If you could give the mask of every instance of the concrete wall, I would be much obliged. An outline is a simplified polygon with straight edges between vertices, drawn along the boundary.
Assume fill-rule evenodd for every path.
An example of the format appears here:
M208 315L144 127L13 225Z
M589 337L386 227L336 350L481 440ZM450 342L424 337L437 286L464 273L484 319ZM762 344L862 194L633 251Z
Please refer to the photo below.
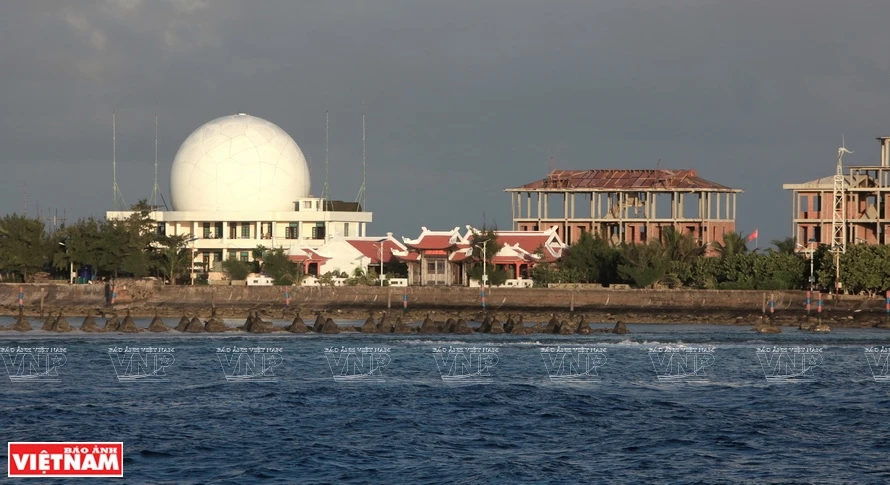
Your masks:
M583 289L549 288L545 289L493 288L487 294L488 308L567 311L572 305L577 311L590 310L633 309L642 310L674 309L694 311L698 309L760 311L770 294L775 296L777 310L803 311L807 292L800 291L654 290ZM409 309L481 309L480 292L476 289L461 287L345 287L288 287L291 306L312 309L362 308L377 309L402 307L402 296L407 290ZM284 305L284 287L211 286L155 286L139 283L118 286L117 304L144 306L208 306L212 303L221 306ZM99 307L105 304L104 285L0 284L0 305L15 307L20 285L24 290L26 307L36 308L42 299L47 306L82 305ZM833 300L826 296L825 306L836 309L882 311L885 299L848 296Z

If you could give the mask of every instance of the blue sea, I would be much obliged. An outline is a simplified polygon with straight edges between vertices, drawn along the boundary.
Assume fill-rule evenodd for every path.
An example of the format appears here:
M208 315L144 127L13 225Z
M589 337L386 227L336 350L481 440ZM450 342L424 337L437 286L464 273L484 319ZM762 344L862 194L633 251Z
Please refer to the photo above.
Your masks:
M0 351L5 367L0 378L0 440L5 441L121 441L124 445L125 483L733 483L890 483L890 365L890 332L870 329L834 329L830 334L813 334L786 327L780 335L760 335L738 325L630 325L628 335L596 334L588 336L399 335L183 334L65 334L0 332ZM0 317L0 324L12 324L12 318Z

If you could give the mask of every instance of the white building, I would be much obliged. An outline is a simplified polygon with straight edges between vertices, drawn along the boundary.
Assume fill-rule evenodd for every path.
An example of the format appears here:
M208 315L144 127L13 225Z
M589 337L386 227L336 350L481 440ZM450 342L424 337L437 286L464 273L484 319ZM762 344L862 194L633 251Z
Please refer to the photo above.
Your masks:
M185 139L174 159L171 172L171 195L172 211L154 211L149 216L158 222L158 232L167 235L186 235L193 239L194 264L205 270L215 270L213 262L220 262L232 256L244 261L253 260L251 251L259 245L269 248L290 247L318 248L334 237L365 236L367 224L372 221L372 213L363 211L357 203L327 200L310 196L310 178L308 165L300 148L286 132L271 122L244 113L215 119L201 126ZM130 216L130 211L110 211L105 214L108 219L120 219Z
M377 237L338 237L329 241L321 247L312 249L308 248L292 247L288 253L289 258L296 263L303 265L304 274L312 276L322 275L328 272L345 273L351 277L357 268L367 273L383 274L390 273L400 262L393 256L393 251L399 252L407 250L406 246L396 239L391 232L385 236Z

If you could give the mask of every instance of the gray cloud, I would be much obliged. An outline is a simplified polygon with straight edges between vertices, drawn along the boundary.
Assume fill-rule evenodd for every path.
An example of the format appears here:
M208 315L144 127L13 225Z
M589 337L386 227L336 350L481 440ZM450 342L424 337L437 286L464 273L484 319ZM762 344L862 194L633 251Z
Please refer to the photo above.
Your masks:
M208 119L244 111L271 120L289 132L312 160L313 192L321 193L324 152L324 113L331 113L330 182L335 198L354 199L360 184L362 102L368 119L368 205L376 213L372 231L414 235L421 225L443 228L495 219L501 227L509 226L509 197L501 189L544 177L552 155L558 168L647 168L651 167L696 168L703 177L740 188L739 229L748 232L759 226L764 240L789 235L790 195L780 189L783 182L801 182L830 174L842 133L856 152L848 161L863 164L877 161L876 136L886 134L888 98L882 95L890 66L886 50L890 36L882 24L882 2L590 2L472 1L276 2L119 0L69 3L17 2L5 4L0 21L4 116L0 120L4 174L0 202L7 211L22 211L22 184L28 182L29 211L60 208L71 217L101 214L111 206L111 110L117 111L118 179L128 203L150 195L154 153L154 114L160 115L161 190L167 193L169 166L182 139Z

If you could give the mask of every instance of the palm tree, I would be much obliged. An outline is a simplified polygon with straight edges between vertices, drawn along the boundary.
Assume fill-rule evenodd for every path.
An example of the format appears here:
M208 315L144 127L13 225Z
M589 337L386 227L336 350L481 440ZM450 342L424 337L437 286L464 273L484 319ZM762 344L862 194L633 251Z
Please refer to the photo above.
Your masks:
M690 263L705 253L705 246L693 238L691 234L685 234L679 231L674 227L667 227L662 231L661 238L661 242L665 250L665 254L669 260L685 263Z
M771 242L776 248L776 252L782 254L794 254L795 250L797 246L796 239L792 237L787 237L782 240L772 240Z
M733 255L747 253L748 251L747 243L748 237L742 233L734 232L725 233L723 237L723 243L715 242L714 247L720 255L722 259Z

